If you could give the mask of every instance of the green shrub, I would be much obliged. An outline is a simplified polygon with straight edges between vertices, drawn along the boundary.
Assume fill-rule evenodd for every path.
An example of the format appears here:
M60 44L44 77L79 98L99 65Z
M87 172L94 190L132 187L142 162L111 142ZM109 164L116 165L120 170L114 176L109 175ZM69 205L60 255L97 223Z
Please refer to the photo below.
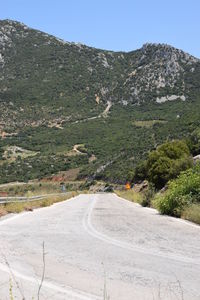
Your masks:
M146 179L147 177L147 161L145 160L141 162L136 166L134 174L134 181L137 181L135 182Z
M151 207L151 202L155 194L155 190L154 186L150 183L149 182L147 189L144 190L142 200L140 204L145 207Z
M149 154L146 165L147 171L147 179L154 184L157 189L161 188L170 180L177 177L180 173L180 172L189 168L192 166L192 158L191 160L189 149L185 142L176 140L177 141L168 142L163 144Z
M200 128L196 128L192 133L188 139L187 138L187 143L189 148L191 152L194 156L200 153Z
M177 177L180 173L182 171L186 170L192 166L192 160L188 146L185 141L173 140L175 141L167 142L157 147L157 149L150 152L147 159L139 163L135 169L134 176L134 181L140 181L146 179L154 185L158 189L162 188L168 181Z
M185 208L188 207L194 203L200 203L200 164L197 165L190 169L186 171L181 173L178 178L170 182L169 182L167 191L163 194L156 197L154 204L161 214L166 214L174 216L180 217Z

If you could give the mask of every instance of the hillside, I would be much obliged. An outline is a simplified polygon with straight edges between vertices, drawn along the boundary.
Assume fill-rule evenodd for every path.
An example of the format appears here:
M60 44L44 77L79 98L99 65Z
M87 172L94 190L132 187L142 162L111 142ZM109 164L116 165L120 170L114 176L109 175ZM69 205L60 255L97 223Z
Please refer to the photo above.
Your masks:
M9 20L2 20L0 24L0 132L2 137L0 141L0 182L12 181L17 179L26 180L45 176L73 168L79 168L80 172L79 176L91 176L113 181L124 182L128 175L139 160L145 157L146 153L165 140L185 136L199 126L200 121L200 60L182 51L165 44L146 44L140 49L130 52L113 52L93 48L80 44L66 42L48 34L32 29L21 23ZM13 154L13 149L18 149L19 155Z

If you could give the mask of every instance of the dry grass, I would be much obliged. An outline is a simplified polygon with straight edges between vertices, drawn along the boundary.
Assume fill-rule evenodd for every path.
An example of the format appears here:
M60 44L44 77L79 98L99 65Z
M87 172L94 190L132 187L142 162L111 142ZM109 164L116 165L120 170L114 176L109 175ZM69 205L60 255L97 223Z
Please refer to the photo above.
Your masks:
M31 211L37 208L46 207L58 202L64 201L68 199L77 195L78 195L78 192L70 192L67 194L63 194L56 196L48 196L41 200L33 201L9 203L4 204L0 204L0 216L7 215L5 214L12 213L19 213L23 211Z
M55 182L51 181L43 181L39 182L32 182L21 184L17 184L0 185L0 195L4 193L11 197L14 196L24 196L28 197L40 195L53 194L61 193L61 190L60 181ZM67 181L67 177L63 177L63 182L65 182L66 187L67 191L69 191L78 190L81 183L82 182L76 181ZM74 177L76 172L79 172L73 168L74 172ZM64 173L60 175L57 175L61 177L62 177Z
M142 194L131 189L129 190L116 190L115 193L120 197L127 199L127 200L141 204L143 200L143 198Z
M13 184L9 185L9 184L4 186L0 186L0 193L7 193L8 196L30 196L46 194L53 193L59 193L60 191L60 183L55 183L49 182L51 183L41 182L29 182L31 183L21 184Z
M163 120L144 120L142 121L134 121L133 124L138 127L144 127L149 128L153 126L155 124L157 124L162 123L160 124L165 123L167 122Z
M23 159L29 157L34 156L38 154L38 152L32 151L25 149L22 148L17 146L7 146L4 148L4 152L3 157L8 161L6 162L11 162L15 161L18 157L21 157Z
M183 218L192 222L196 223L200 225L200 204L194 204L186 208L185 209L182 214L182 218Z
M7 214L7 213L4 207L0 206L0 217L1 217Z

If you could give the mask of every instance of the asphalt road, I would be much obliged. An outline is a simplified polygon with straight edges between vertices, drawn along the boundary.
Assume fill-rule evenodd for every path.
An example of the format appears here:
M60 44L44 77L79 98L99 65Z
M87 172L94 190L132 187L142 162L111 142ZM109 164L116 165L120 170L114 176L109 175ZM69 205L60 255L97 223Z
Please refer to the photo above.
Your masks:
M71 300L95 300L104 299L104 292L108 295L107 299L114 300L155 300L165 299L195 300L200 299L200 227L191 223L159 215L155 210L143 208L136 204L131 203L112 194L79 195L79 196L61 203L48 207L5 218L0 220L0 300L11 299L9 289L13 295L13 299L38 299L37 295L43 269L42 250L42 244L45 243L45 277L40 294L40 299Z

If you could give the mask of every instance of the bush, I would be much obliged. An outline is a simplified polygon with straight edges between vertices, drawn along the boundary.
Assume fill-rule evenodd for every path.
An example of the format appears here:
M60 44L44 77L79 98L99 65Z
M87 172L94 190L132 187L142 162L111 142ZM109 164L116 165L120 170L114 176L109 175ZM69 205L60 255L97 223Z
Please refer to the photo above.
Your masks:
M167 191L162 195L157 196L155 200L154 199L154 204L161 214L166 214L174 216L180 217L185 208L188 207L194 203L200 203L200 164L197 165L190 169L186 171L181 173L179 177L175 180L169 182Z
M163 144L149 154L146 165L147 170L146 171L147 175L147 179L154 184L156 188L160 189L170 180L177 177L180 173L180 172L189 168L192 166L192 160L190 156L189 148L184 141L180 141L176 141L168 142Z
M160 189L170 180L177 177L180 173L180 172L189 168L192 166L192 157L190 156L190 152L188 146L185 141L173 140L175 141L167 142L161 145L155 150L149 153L147 160L140 162L135 169L134 174L134 181L138 182L139 181L146 179L154 185L156 189Z
M147 160L146 162L145 160L141 162L136 166L134 174L134 181L139 182L137 181L145 180L147 177Z
M200 128L196 128L192 133L188 139L187 142L189 148L191 152L194 156L200 153Z
M154 186L150 183L150 185L149 183L147 189L145 189L143 193L143 197L141 202L140 204L145 207L149 207L151 206L151 202L155 194L155 190Z

